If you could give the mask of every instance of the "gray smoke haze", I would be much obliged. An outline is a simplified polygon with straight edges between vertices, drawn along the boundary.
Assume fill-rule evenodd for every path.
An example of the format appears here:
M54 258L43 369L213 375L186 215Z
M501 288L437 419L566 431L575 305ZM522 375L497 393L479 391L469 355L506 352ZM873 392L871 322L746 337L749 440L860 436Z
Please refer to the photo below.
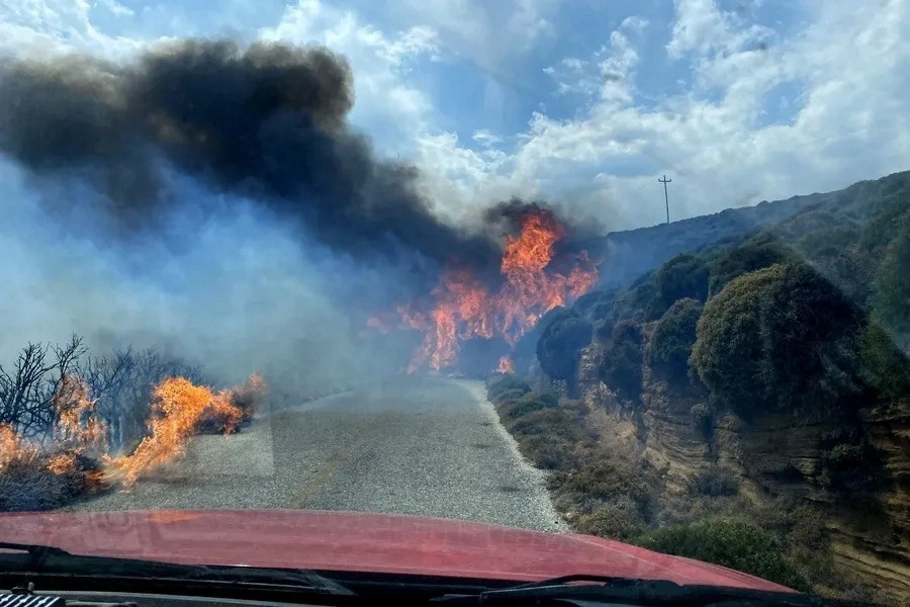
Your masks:
M219 380L233 383L258 370L279 392L303 394L398 371L411 355L415 336L375 335L366 328L366 316L430 290L445 263L468 264L495 281L501 252L496 236L515 229L515 217L536 206L513 200L477 217L472 229L445 224L418 193L415 168L377 157L367 138L348 127L347 116L353 105L352 75L344 59L322 48L256 44L244 49L231 42L188 40L157 47L121 66L78 54L45 61L7 59L0 63L0 189L4 212L0 228L0 289L0 316L6 323L0 337L0 363L6 363L29 341L61 341L78 332L95 348L154 346L203 364Z
M172 168L204 182L210 189L250 199L286 219L297 221L325 245L358 256L399 255L403 249L440 263L459 250L472 263L487 263L497 258L496 244L488 238L467 235L435 218L429 203L417 194L415 168L381 159L373 153L368 139L348 128L346 118L353 105L352 76L347 61L325 49L258 43L243 50L231 41L188 40L157 47L125 66L110 65L92 57L72 56L52 62L9 61L0 70L0 149L38 177L77 173L106 195L107 211L122 230L148 229L167 209L188 204L169 188L166 172ZM55 200L59 214L71 211L72 202ZM213 212L194 200L202 215Z

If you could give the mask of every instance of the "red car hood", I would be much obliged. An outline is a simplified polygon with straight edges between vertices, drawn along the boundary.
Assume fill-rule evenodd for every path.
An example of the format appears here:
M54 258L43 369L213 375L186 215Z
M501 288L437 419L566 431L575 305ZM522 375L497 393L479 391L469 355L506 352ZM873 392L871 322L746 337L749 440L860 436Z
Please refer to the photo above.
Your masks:
M9 513L0 515L0 541L54 545L74 553L135 558L194 564L231 565L410 574L525 581L578 573L667 580L682 584L707 584L777 591L790 590L782 586L722 567L658 553L614 541L577 534L551 534L483 524L409 516L315 511L255 510L217 511L144 511L81 513Z

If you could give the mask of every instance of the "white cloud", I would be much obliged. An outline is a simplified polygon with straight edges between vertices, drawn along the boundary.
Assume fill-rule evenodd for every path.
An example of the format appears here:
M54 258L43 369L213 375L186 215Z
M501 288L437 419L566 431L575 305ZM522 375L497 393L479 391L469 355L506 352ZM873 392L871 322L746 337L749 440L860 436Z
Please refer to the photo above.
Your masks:
M547 35L551 28L550 17L558 6L558 0L499 0L495 3L482 0L388 0L384 5L390 15L395 15L406 26L425 24L439 32L441 46L454 55L466 58L485 70L498 71L506 61L527 51L543 36Z
M136 49L143 41L132 38L106 34L97 27L96 22L100 17L129 17L133 14L116 0L107 0L97 3L91 3L86 0L22 0L18 2L0 2L0 52L13 52L38 56L45 55L49 52L75 50L87 52L109 58L115 58Z
M600 99L578 119L557 121L543 114L534 114L513 158L475 167L477 193L488 190L486 183L511 183L516 190L562 196L603 209L614 228L660 222L663 215L662 192L654 179L665 172L675 179L671 189L671 215L677 218L716 211L729 206L841 187L857 180L904 169L910 153L910 109L904 92L910 88L910 42L910 3L903 0L878 0L872 3L817 3L804 28L785 39L743 17L720 12L713 1L679 0L667 53L672 57L691 59L694 78L681 94L665 96L645 107L635 97L634 69L638 59L636 46L624 27L611 34L606 45L579 69L576 58L554 64L546 71L575 92L599 93ZM794 99L795 113L779 123L769 122L767 109L780 102L773 92L782 85L799 92ZM619 76L594 86L590 69L596 65L601 72Z
M260 31L259 38L266 40L279 40L299 44L319 43L345 56L351 65L354 76L356 102L352 117L358 124L374 132L388 151L412 142L416 135L426 129L432 105L425 93L406 83L405 77L410 68L410 62L421 56L433 57L437 51L437 35L430 27L414 26L392 36L363 21L353 11L340 11L317 0L299 0L296 5L288 6L277 25Z
M558 118L539 107L519 132L503 129L501 117L508 107L495 93L498 86L527 81L516 67L563 27L559 1L387 0L382 23L369 23L356 11L333 8L328 0L300 0L273 15L263 8L263 28L248 26L245 36L326 45L349 58L355 78L354 122L373 135L380 149L414 159L425 171L424 185L447 214L459 214L490 199L521 195L545 195L584 203L613 214L615 227L653 223L663 217L662 192L654 179L665 172L674 179L670 194L674 217L712 212L734 204L840 187L856 180L903 169L910 150L910 109L904 95L910 88L910 3L906 0L871 0L864 3L807 1L800 5L802 21L775 32L754 20L758 12L722 10L715 0L675 0L673 23L650 24L642 17L628 16L586 54L574 47L572 53L527 67L553 79L552 91L529 90L528 95L562 108ZM75 48L111 57L121 56L165 36L218 33L175 17L154 21L159 26L126 36L109 23L138 23L145 10L132 14L115 0L25 0L0 3L0 50ZM464 125L458 113L441 121L431 92L417 86L428 66L452 67L451 59L468 59L491 84L478 97L474 122ZM667 61L660 87L655 91L643 61ZM248 15L251 5L245 0L231 0L222 5L225 14Z
M603 101L630 102L634 93L633 71L639 60L639 56L630 38L630 34L634 37L639 36L649 22L641 17L632 16L624 19L619 28L610 34L608 42L595 52L590 60L584 60L574 57L563 58L557 65L544 68L544 72L551 76L555 81L559 95L574 93L586 95L599 95Z
M488 147L502 142L502 138L487 129L480 129L473 133L472 139L483 146Z
M770 29L754 24L748 24L734 12L726 12L719 9L716 0L675 0L677 18L673 27L671 40L667 46L668 53L673 58L679 58L689 52L695 52L701 55L738 52L748 45L760 43L773 34Z

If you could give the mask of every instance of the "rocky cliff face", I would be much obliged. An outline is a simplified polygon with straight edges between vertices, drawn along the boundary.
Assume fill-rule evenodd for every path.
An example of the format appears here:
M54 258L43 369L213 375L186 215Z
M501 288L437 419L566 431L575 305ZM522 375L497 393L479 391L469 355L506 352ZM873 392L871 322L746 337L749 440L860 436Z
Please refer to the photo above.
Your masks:
M705 406L705 398L696 391L684 394L677 393L645 367L642 402L634 404L618 402L607 387L595 380L599 348L593 345L581 359L581 384L585 402L613 421L606 425L624 429L626 437L633 434L645 459L661 472L667 498L687 499L696 478L710 469L724 468L740 479L740 491L760 504L783 498L814 506L822 513L828 529L835 567L902 600L910 599L910 414L906 406L862 410L845 432L845 422L777 415L760 417L746 421L726 412L714 412L704 425L693 413L694 406ZM864 444L863 461L874 460L873 469L856 471L849 457L852 447L837 447L847 440Z

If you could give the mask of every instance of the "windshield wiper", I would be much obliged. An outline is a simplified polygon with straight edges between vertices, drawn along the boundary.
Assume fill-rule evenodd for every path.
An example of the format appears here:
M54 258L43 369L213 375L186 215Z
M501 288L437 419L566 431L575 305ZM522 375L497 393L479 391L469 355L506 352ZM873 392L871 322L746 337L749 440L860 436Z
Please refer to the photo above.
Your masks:
M588 602L619 602L630 605L653 606L657 607L702 606L718 603L733 604L770 605L790 607L869 606L870 604L839 600L824 599L813 595L705 585L681 585L668 581L610 577L591 575L571 575L498 589L484 591L474 595L447 595L434 599L435 602L457 603L474 605L483 604L526 605L531 603L540 604L549 601Z
M188 565L146 560L73 554L54 546L0 542L0 576L32 576L74 579L135 580L157 584L178 583L184 587L188 584L207 587L226 586L231 588L279 590L336 596L354 596L354 592L331 579L315 572L301 569L278 569L235 566Z

